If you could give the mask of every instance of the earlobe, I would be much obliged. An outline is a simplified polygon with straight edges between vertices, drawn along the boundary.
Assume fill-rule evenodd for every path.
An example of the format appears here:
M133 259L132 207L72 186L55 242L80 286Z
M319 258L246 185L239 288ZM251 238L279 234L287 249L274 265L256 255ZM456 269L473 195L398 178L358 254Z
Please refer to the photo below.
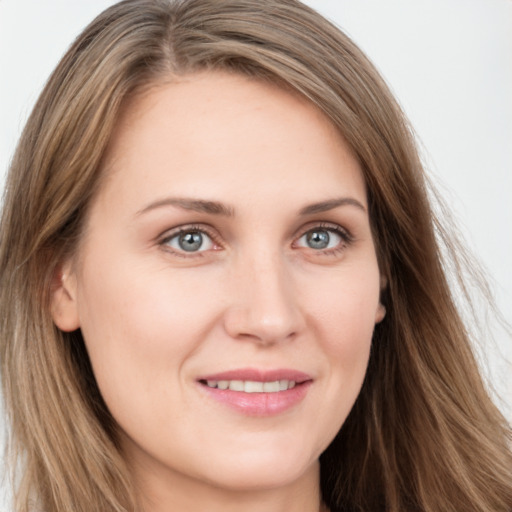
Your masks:
M376 324L381 322L384 318L386 314L386 310L385 306L381 303L379 301L379 304L377 308L375 319L375 322Z
M387 287L388 283L388 279L385 275L381 274L380 279L380 290L381 298L378 305L375 318L375 324L380 323L385 317L386 313L386 309L382 302L382 296Z
M68 263L58 268L54 276L52 286L51 309L51 314L54 322L59 329L66 332L71 332L79 328L80 326L76 296L76 279L75 274L71 272L71 264Z

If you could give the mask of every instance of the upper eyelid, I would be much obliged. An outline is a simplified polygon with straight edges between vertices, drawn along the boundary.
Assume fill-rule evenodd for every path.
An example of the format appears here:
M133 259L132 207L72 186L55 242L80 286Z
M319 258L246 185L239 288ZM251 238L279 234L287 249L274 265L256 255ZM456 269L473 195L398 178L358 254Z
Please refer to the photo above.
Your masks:
M296 240L303 236L310 231L315 229L319 229L330 230L340 234L345 235L346 239L352 240L354 237L351 231L339 224L334 222L322 221L314 221L309 223L297 230L293 236L294 240Z
M161 233L157 238L161 243L167 240L171 239L180 234L186 232L190 232L195 231L204 233L209 236L215 241L219 237L214 233L214 228L206 224L183 224L166 230Z

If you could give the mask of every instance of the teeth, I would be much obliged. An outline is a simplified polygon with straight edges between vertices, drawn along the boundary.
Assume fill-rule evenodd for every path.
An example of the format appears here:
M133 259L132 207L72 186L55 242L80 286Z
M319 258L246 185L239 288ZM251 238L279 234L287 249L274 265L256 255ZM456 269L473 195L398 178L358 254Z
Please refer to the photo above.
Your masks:
M244 391L244 382L242 381L234 380L229 382L229 389L233 391Z
M262 382L246 381L245 380L243 388L243 391L247 393L259 393L263 392L264 388L264 384Z
M247 381L235 380L230 381L224 380L219 381L209 380L206 383L209 388L217 388L223 390L230 389L228 390L249 393L271 393L288 390L294 388L297 382L290 380L279 380L268 382Z
M279 381L275 381L273 382L267 382L263 383L262 388L263 388L263 392L271 392L269 393L278 392L279 390Z

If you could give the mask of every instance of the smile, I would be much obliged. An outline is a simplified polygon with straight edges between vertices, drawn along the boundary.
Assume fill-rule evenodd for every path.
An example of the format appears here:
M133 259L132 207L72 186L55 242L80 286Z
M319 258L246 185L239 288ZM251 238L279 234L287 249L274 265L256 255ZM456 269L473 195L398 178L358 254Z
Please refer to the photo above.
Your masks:
M279 415L298 406L305 399L314 380L311 376L299 371L288 369L264 370L245 368L204 376L198 379L202 392L212 400L242 415L263 417Z
M275 393L281 391L286 391L295 387L296 381L283 379L284 380L278 380L267 382L253 381L249 380L245 381L239 380L207 380L206 383L208 387L223 390L228 390L249 393Z

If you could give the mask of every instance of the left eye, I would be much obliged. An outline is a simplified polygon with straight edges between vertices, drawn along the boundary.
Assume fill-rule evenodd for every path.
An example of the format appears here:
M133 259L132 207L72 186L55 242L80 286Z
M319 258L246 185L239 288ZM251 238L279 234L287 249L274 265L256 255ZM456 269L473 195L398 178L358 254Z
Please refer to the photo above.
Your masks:
M316 228L306 232L305 234L301 236L297 243L298 246L310 248L316 250L322 250L336 248L342 241L342 236L332 229Z
M209 235L201 231L195 230L191 230L187 231L183 231L175 235L168 238L165 242L166 245L175 250L181 252L187 252L189 253L200 252L212 249L214 244Z

